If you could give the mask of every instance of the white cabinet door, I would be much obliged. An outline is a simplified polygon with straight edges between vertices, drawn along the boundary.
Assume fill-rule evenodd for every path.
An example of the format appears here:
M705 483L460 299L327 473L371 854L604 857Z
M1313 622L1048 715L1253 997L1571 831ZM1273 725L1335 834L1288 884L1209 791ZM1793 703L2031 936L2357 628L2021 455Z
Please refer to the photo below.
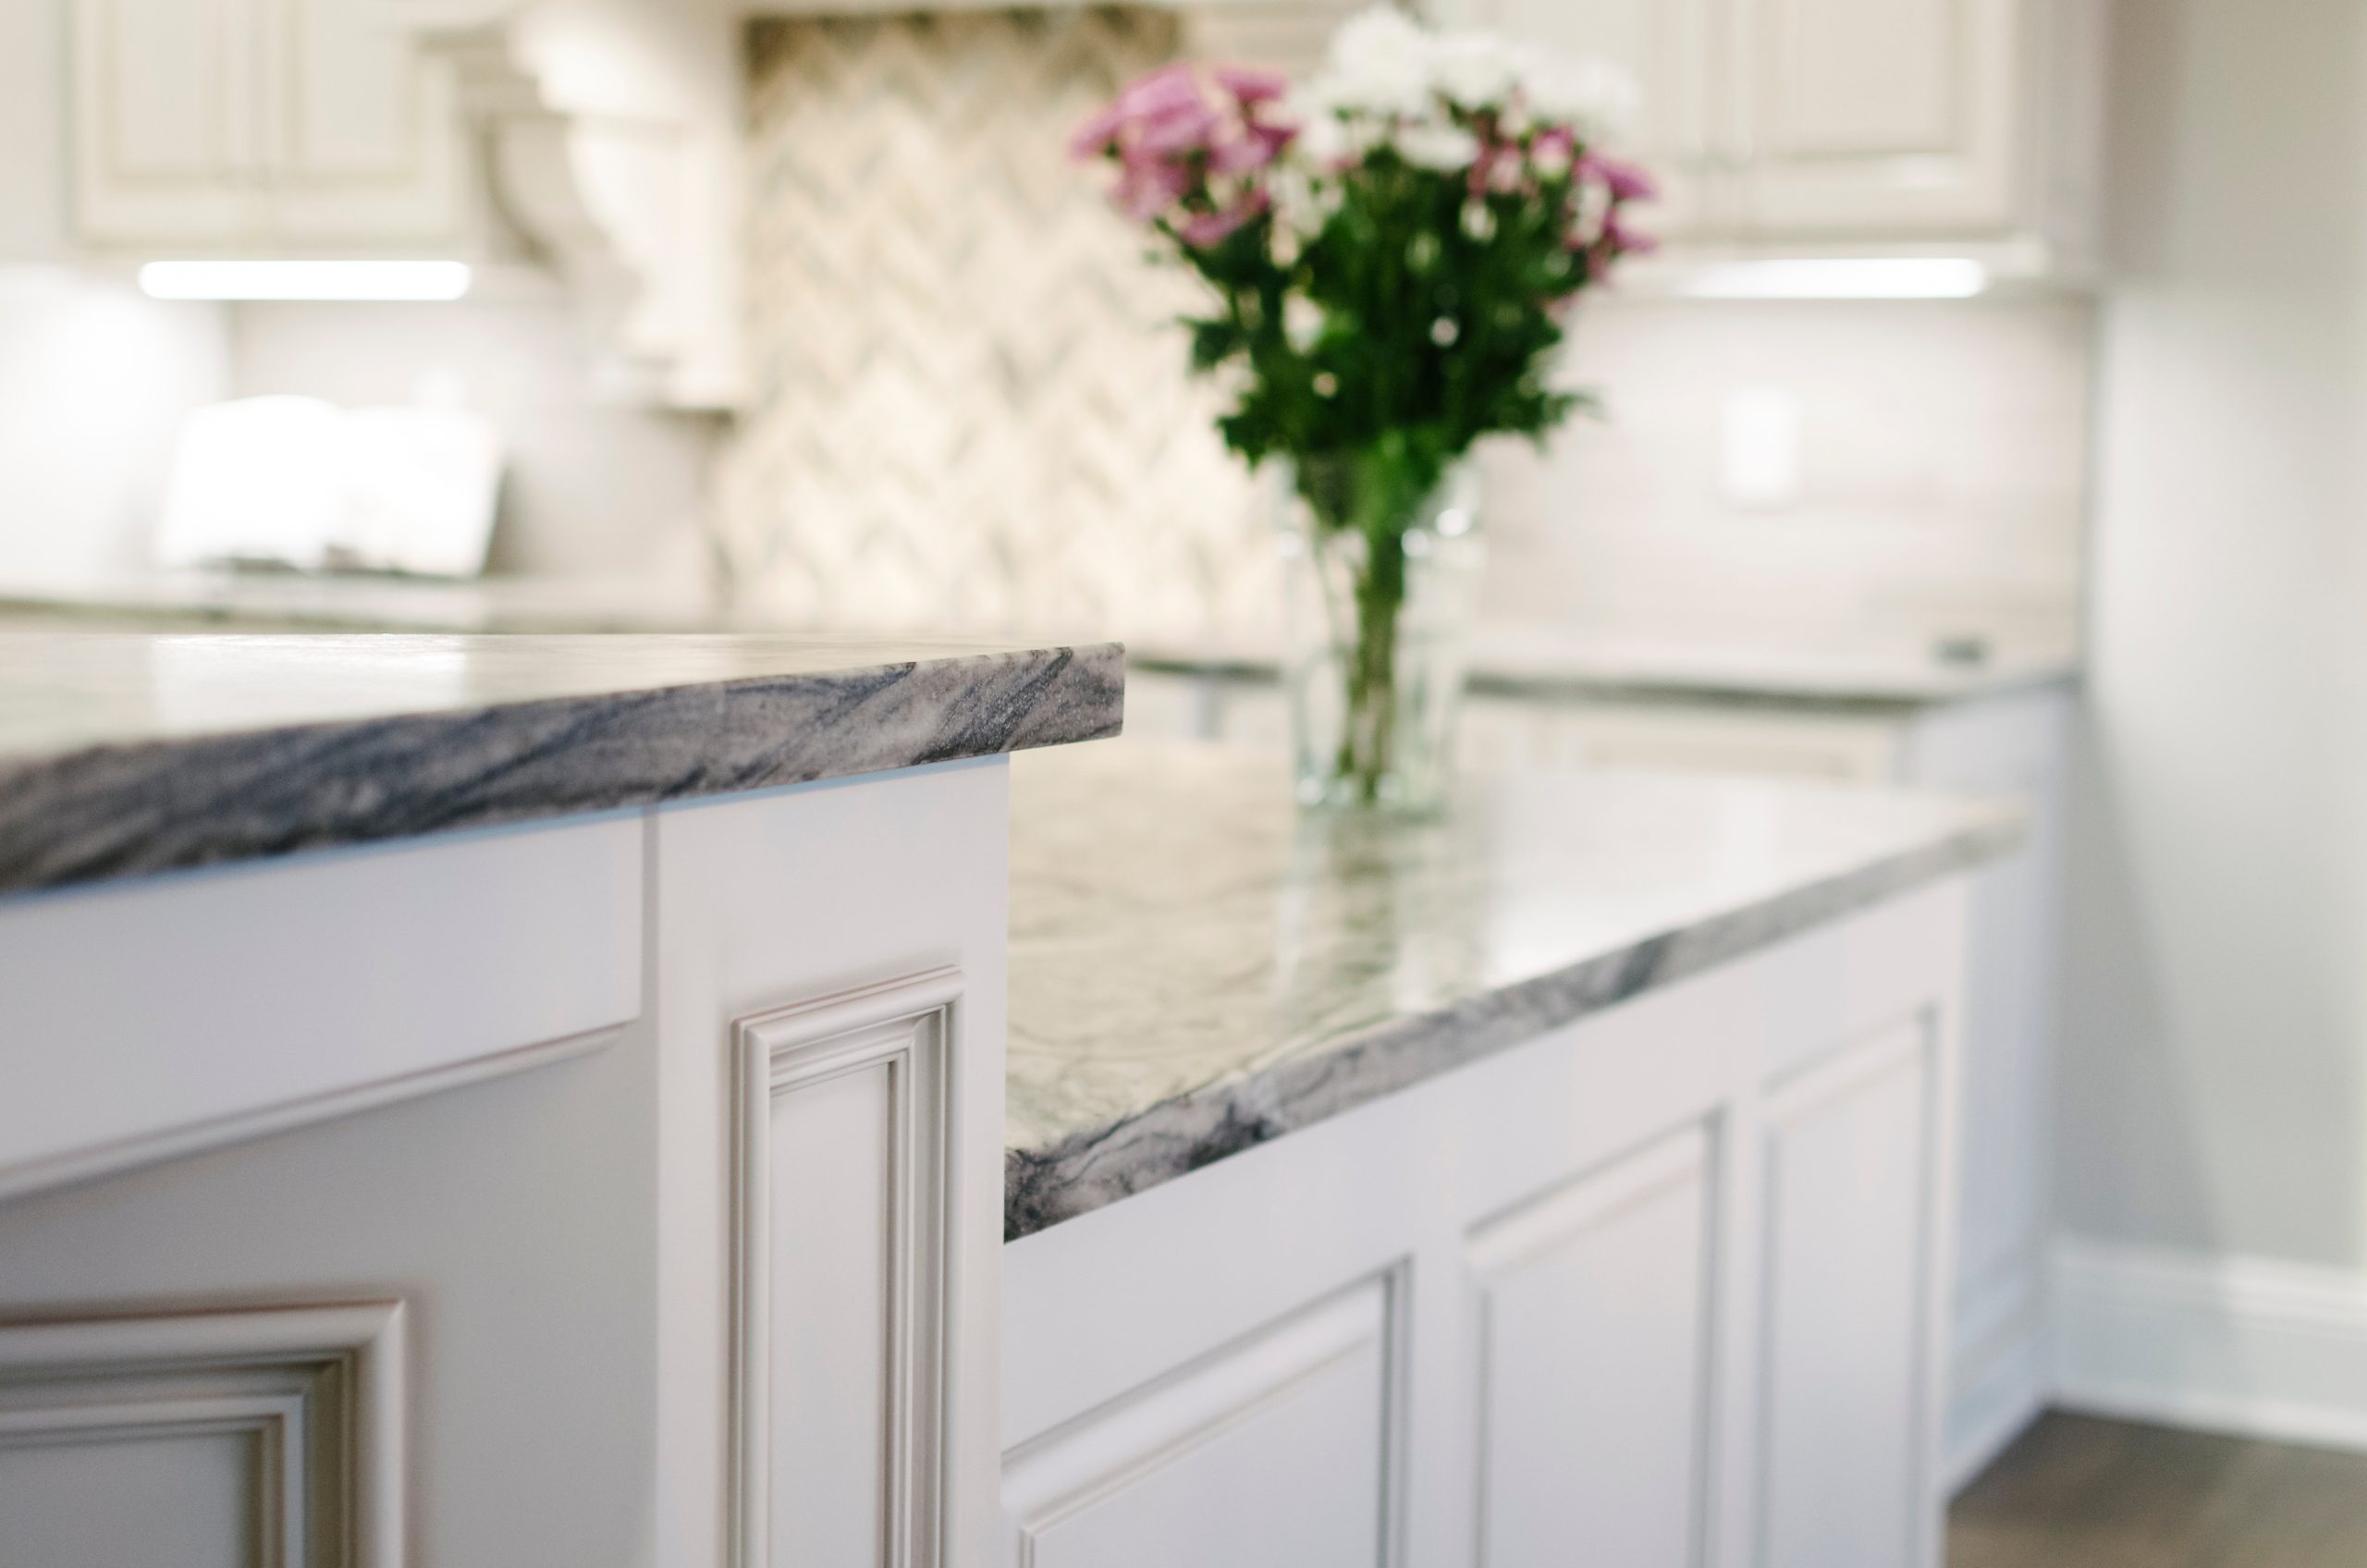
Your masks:
M1661 238L1690 237L1712 227L1709 189L1714 171L1715 55L1711 0L1467 0L1472 18L1515 37L1572 54L1600 56L1633 72L1643 92L1640 118L1623 152L1646 165L1662 183L1662 198L1646 210L1640 227Z
M1760 1348L1764 1404L1759 1417L1760 1562L1767 1568L1897 1568L1928 1561L1933 1531L1926 1463L1929 1280L1934 1236L1932 1063L1925 1028L1912 1024L1809 1068L1772 1095L1765 1108L1763 1272Z
M2004 231L2016 222L2019 119L2025 108L2021 0L1738 0L1733 41L1747 125L1738 220L1755 235L1907 239L1921 234L1973 235Z
M388 10L367 0L276 0L266 48L279 90L272 99L269 222L274 237L297 243L326 241L426 244L456 234L461 216L461 134L450 70L398 30Z
M374 0L74 0L75 228L81 241L101 247L219 251L382 251L448 248L461 235L466 213L463 141L448 65L427 55Z
M162 239L225 240L252 227L261 218L260 48L253 20L257 0L75 0L72 53L75 228L85 241L134 243Z
M1024 1568L1380 1568L1387 1473L1389 1281L1377 1278L1270 1326L1094 1413L1006 1458L1003 1496L1011 1531L1006 1564Z
M1688 1565L1699 1561L1704 1478L1711 1196L1708 1134L1697 1126L1492 1221L1474 1234L1469 1250L1475 1357L1471 1384L1479 1461L1478 1559L1481 1568L1551 1568L1574 1562Z

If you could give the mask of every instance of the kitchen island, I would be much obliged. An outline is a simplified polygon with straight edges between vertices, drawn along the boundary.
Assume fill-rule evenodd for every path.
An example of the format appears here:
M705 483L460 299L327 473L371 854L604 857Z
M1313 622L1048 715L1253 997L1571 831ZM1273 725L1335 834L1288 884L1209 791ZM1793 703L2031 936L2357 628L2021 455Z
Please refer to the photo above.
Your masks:
M1114 734L1122 717L1120 649L837 642L789 637L190 636L65 634L0 637L0 1562L95 1568L135 1562L630 1565L973 1562L993 1528L1008 753Z
M1476 782L1441 822L1301 818L1269 755L1115 743L1123 690L1117 647L848 643L769 636L190 636L50 633L0 639L0 1562L312 1562L803 1568L1512 1562L1742 1561L1892 1568L1932 1549L1932 1445L1968 876L2023 830L2011 804L1746 780L1554 772Z
M1551 772L1471 779L1441 821L1302 817L1290 805L1279 757L1255 751L1131 741L1016 764L1005 1227L1003 1558L1008 1564L1758 1563L1877 1568L1936 1562L1956 1071L1968 876L2019 842L2027 815L2011 802L1708 776Z

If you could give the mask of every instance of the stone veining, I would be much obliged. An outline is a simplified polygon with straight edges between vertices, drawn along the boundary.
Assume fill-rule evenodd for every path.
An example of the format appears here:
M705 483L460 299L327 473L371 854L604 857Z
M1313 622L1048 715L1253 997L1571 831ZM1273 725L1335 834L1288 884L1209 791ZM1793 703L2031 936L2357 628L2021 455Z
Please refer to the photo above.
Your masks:
M1731 778L1574 774L1478 782L1439 824L1297 817L1276 762L1253 753L1124 742L1019 763L1014 786L1011 1036L1006 1134L1006 1238L1023 1237L1983 860L2017 840L2023 817L2013 804Z
M1026 649L945 643L838 643L793 637L67 636L0 636L0 891L21 890L439 831L693 798L1106 737L1121 728L1123 655L1115 644Z

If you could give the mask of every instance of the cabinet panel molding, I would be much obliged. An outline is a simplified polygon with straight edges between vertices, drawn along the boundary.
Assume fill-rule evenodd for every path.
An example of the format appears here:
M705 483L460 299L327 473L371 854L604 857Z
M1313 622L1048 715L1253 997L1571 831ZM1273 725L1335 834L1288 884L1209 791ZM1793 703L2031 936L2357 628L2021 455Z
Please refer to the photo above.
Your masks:
M1477 1533L1473 1561L1486 1568L1589 1561L1683 1565L1699 1563L1705 1536L1707 1416L1711 1380L1714 1145L1708 1123L1694 1123L1478 1226L1466 1240Z
M1112 1550L1143 1565L1226 1561L1245 1568L1395 1564L1405 1354L1402 1306L1407 1284L1402 1264L1276 1321L1006 1453L1003 1476L1007 1568L1060 1568L1107 1562Z
M261 1568L399 1568L404 1561L404 1307L398 1301L0 1325L0 1559L65 1550L75 1564L133 1550L185 1561L201 1550L209 1525L220 1555ZM140 1517L126 1488L141 1486L144 1479L166 1488L179 1480L174 1517ZM12 1497L10 1469L23 1471L24 1491ZM227 1449L226 1454L201 1455L201 1443ZM89 1509L112 1500L118 1511Z
M1931 1256L1939 1245L1933 1188L1944 1142L1935 1133L1933 1026L1920 1018L1817 1060L1773 1087L1764 1107L1760 1344L1759 1553L1764 1568L1871 1568L1934 1561L1937 1518L1926 1437L1933 1351Z
M737 1568L821 1562L930 1568L946 1561L945 1473L953 1354L953 1182L961 1168L955 1116L960 970L949 967L743 1018L734 1025L736 1125L732 1242L733 1309L731 1533Z

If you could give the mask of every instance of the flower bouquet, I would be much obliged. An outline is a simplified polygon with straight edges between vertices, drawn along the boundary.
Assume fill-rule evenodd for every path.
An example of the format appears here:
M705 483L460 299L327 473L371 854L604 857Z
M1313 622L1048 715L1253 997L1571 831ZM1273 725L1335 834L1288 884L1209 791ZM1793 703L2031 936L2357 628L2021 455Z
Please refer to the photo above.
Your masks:
M1430 809L1441 800L1478 545L1463 459L1484 436L1543 437L1587 400L1550 381L1570 302L1647 241L1630 227L1629 206L1653 193L1647 176L1600 151L1634 97L1616 69L1528 50L1486 33L1430 31L1384 5L1344 22L1319 73L1299 87L1264 70L1172 64L1133 83L1076 133L1073 152L1115 165L1114 203L1209 286L1208 312L1186 319L1193 368L1224 376L1230 404L1218 422L1222 440L1254 468L1273 468L1293 580L1292 645L1286 660L1300 792L1308 802Z

